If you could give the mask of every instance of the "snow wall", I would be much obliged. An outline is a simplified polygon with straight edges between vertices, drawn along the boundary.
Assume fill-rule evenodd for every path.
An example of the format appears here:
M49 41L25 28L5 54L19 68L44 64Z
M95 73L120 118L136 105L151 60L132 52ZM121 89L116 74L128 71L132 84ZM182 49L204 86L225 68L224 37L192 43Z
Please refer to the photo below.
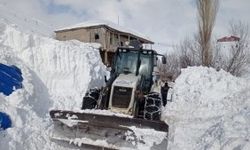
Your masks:
M168 123L170 128L169 139L169 145L168 149L173 150L218 150L230 150L234 149L245 150L249 149L250 145L250 90L249 81L247 80L235 77L228 73L222 70L217 72L214 68L199 67L192 67L182 70L181 74L177 79L174 88L174 93L172 101L167 104L163 113L163 119Z
M63 42L42 36L21 31L14 25L6 23L0 23L0 63L8 65L14 65L22 70L23 82L23 88L15 91L7 97L0 93L0 111L5 112L11 116L12 122L12 128L0 132L0 149L12 150L43 149L75 149L71 147L61 145L51 141L49 134L49 130L52 126L52 122L49 117L48 113L50 109L59 109L78 110L81 108L82 98L89 87L98 87L104 85L104 75L106 75L106 69L101 60L98 49L100 45L96 44L92 44L82 43L78 41L71 41Z
M16 57L15 59L22 62L28 68L31 75L36 76L35 83L38 82L44 85L44 89L36 89L42 91L48 91L49 97L54 99L54 108L59 108L73 109L81 106L81 99L89 85L91 87L103 85L103 77L105 73L104 66L101 61L98 50L99 46L98 44L85 44L78 41L71 41L63 42L35 35L28 34L18 31L14 28L0 23L0 28L2 33L0 41L2 45L1 57ZM9 58L3 59L0 60L11 65L14 63L12 58L8 59ZM55 101L56 98L59 102Z

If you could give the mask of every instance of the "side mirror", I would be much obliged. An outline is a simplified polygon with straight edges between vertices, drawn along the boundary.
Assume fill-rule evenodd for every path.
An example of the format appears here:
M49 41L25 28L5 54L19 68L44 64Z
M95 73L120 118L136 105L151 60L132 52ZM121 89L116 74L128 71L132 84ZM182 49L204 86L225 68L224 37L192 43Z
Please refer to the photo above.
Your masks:
M164 56L162 56L162 64L166 64L166 57Z

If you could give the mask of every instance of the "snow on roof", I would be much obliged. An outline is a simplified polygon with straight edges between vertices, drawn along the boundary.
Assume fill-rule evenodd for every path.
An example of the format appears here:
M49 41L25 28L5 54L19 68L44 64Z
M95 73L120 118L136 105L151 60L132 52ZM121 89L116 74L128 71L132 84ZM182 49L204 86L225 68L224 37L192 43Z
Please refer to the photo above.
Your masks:
M125 27L119 25L109 21L103 20L92 20L94 21L89 21L80 23L66 27L60 28L61 29L56 29L55 32L63 31L68 30L80 28L84 28L98 26L106 26L115 30L125 33L131 34L138 37L148 41L149 42L153 43L153 41L148 37L140 33L139 32L132 29L129 29Z

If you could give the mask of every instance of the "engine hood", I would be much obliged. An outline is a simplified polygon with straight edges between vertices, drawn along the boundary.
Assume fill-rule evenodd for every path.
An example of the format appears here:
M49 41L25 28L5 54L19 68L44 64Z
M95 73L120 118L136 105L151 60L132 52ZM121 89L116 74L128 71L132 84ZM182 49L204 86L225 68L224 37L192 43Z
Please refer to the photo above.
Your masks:
M140 76L136 76L133 74L120 74L113 83L114 86L118 86L125 87L135 88L139 82L140 78Z

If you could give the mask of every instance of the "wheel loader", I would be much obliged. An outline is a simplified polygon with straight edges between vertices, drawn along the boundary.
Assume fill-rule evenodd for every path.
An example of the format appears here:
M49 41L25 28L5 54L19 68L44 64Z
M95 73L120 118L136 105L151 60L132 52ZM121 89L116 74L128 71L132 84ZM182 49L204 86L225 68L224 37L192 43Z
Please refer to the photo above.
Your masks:
M154 71L158 63L166 64L166 58L153 50L142 48L139 44L125 47L118 47L111 66L111 70L109 79L105 78L106 85L101 88L95 88L89 89L83 98L82 105L82 111L77 112L64 110L51 110L50 115L54 122L55 130L57 130L57 134L53 136L53 139L66 141L79 146L83 145L103 149L167 149L168 126L166 123L160 120L162 106L166 103L166 99L162 99L162 97L166 97L160 87L167 81L159 81L158 74ZM158 56L162 58L160 62Z

